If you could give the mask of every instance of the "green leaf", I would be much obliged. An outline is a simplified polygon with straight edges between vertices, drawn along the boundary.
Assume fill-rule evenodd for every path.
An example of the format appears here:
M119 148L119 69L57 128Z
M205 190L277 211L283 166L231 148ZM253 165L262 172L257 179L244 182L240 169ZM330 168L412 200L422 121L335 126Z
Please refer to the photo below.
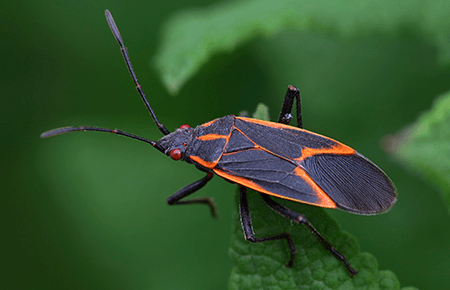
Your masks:
M264 120L268 120L270 119L269 114L268 108L265 104L259 103L255 111L252 116L254 118Z
M438 186L443 193L445 199L450 205L450 91L435 100L433 107L422 115L417 121L396 135L386 139L387 150L392 152L401 162L414 171L425 177L432 183Z
M264 237L285 232L290 233L297 250L293 268L285 267L290 255L286 241L282 240L258 243L250 243L244 239L238 211L234 211L234 220L233 233L230 251L230 255L235 265L232 271L229 283L229 289L281 289L400 289L400 284L394 273L390 271L379 271L376 259L370 253L360 253L359 247L354 237L347 233L342 231L336 221L321 208L282 200L276 200L292 209L303 214L316 228L323 235L328 239L339 252L345 255L351 266L358 270L357 274L352 278L344 265L320 244L317 240L306 228L296 224L270 210L264 203L258 192L248 189L248 198L256 237ZM268 120L268 107L260 103L253 116ZM239 206L239 192L236 196L236 210Z
M216 4L206 8L185 10L174 14L164 25L161 44L155 56L155 64L161 75L163 82L171 93L176 94L188 79L192 77L214 54L233 51L236 47L256 37L269 37L284 31L314 31L331 35L349 37L374 33L399 34L407 30L423 34L438 47L441 60L446 62L450 61L450 18L448 6L445 1L422 1L418 0L400 1L390 1L386 0L374 1L353 1L325 0L319 1L271 0L253 0L249 1L239 1Z
M252 243L245 241L239 219L239 212L234 212L235 220L230 251L230 255L235 265L232 271L229 284L229 289L346 289L400 289L400 284L394 273L390 271L379 271L376 259L370 253L360 253L356 239L348 233L341 231L337 223L321 208L290 202L283 203L290 208L305 215L308 219L333 245L337 250L344 254L352 266L359 271L356 275L352 278L343 264L327 251L307 229L297 224L293 224L287 219L276 214L266 206L257 192L248 189L248 196L254 228L257 237L263 237L285 232L289 232L294 241L297 251L293 268L285 267L290 255L287 243L283 240L259 243ZM236 198L236 208L238 208L238 198Z

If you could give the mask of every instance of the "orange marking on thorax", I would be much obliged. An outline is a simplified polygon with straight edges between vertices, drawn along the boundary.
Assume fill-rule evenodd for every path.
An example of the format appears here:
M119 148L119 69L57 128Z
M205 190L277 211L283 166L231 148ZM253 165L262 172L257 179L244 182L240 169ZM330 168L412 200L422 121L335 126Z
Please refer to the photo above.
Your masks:
M196 139L203 141L212 140L222 139L222 138L224 139L228 137L227 135L210 134L206 134L208 135L204 135L196 137Z
M192 156L189 156L191 160L207 168L212 169L216 166L219 160L218 160L211 162L206 161L202 159L198 156L195 156L191 155Z
M208 122L201 125L199 126L203 127L206 127L212 124L218 120L219 119L216 119L212 120Z

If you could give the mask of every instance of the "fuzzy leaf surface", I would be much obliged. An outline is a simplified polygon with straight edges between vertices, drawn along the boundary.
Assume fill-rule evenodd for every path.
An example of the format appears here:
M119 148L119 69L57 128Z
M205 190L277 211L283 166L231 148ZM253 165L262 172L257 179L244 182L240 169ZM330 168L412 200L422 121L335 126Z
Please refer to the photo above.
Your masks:
M396 135L387 139L387 148L397 158L410 169L418 173L440 189L447 203L450 204L450 91L435 100L432 108L421 115L417 121Z
M250 0L221 3L204 8L185 10L174 14L164 25L161 44L156 54L154 62L162 77L163 82L171 94L176 94L184 84L188 80L215 54L223 52L231 52L237 47L257 37L270 37L284 31L315 31L319 33L347 38L375 33L394 35L410 31L424 35L438 48L441 61L448 63L450 59L450 8L447 1L421 1L417 0L401 1L345 1L331 0L305 1L283 0Z

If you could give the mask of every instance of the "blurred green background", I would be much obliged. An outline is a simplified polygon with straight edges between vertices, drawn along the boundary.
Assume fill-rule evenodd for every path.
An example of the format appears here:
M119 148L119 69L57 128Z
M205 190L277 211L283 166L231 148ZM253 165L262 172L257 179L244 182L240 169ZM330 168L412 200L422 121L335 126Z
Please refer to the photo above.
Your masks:
M146 144L107 134L77 133L41 140L39 134L49 129L71 125L92 125L117 128L157 140L160 135L136 93L104 16L106 7L112 12L123 36L142 86L161 121L171 130L184 123L194 126L224 115L254 110L260 101L269 106L272 119L276 119L287 85L292 84L301 88L305 128L337 139L355 148L383 168L399 188L399 201L392 211L384 215L367 217L330 210L344 229L356 236L362 249L375 255L381 269L391 269L403 284L426 289L441 289L450 282L450 233L448 207L436 190L393 160L381 148L381 138L397 132L415 120L421 112L429 108L434 98L449 89L450 69L439 62L436 47L422 34L407 28L393 35L373 33L345 40L317 33L284 32L268 39L254 39L233 52L214 56L181 90L177 96L170 96L149 61L157 49L164 21L175 12L192 7L208 7L212 1L75 1L4 1L0 4L1 22L1 86L3 90L1 112L1 210L0 279L3 289L226 289L232 264L228 256L235 187L217 177L195 196L212 196L218 205L220 220L213 220L202 206L168 207L165 198L185 185L205 175L188 164L172 161Z

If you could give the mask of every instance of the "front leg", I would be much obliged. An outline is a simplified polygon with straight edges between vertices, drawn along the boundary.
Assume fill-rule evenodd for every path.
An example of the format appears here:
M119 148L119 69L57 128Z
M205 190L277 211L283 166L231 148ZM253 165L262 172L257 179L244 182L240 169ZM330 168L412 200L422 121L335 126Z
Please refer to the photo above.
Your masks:
M206 197L196 198L182 201L183 198L199 190L204 186L211 180L213 176L213 172L208 172L205 177L193 183L186 186L179 190L167 199L167 203L170 205L198 204L196 203L205 204L210 207L211 215L216 218L217 215L216 208L212 198Z

